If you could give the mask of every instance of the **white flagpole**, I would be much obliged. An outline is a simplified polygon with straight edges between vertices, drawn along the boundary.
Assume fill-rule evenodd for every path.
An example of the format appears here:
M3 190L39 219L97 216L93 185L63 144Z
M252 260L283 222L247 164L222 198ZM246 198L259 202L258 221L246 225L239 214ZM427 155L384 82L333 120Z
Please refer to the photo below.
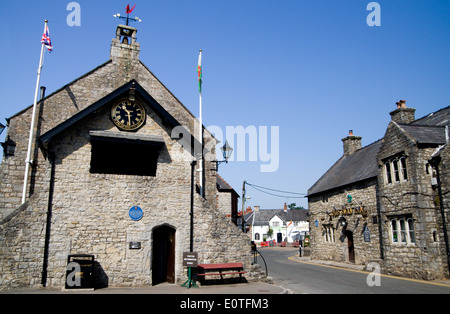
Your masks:
M25 169L23 189L22 196L22 204L25 203L26 199L28 181L30 166L33 162L31 159L31 153L34 136L34 129L36 112L38 92L39 90L41 70L43 65L44 45L45 44L41 43L41 49L39 65L37 73L37 80L35 92L31 123L29 136L27 156L25 162ZM45 20L44 33L48 22L49 21Z
M204 196L203 195L203 135L202 112L202 102L201 81L199 81L199 136L200 146L201 152L199 162L199 181L200 195ZM200 49L199 53L198 66L199 66L201 71L201 62L202 50ZM199 80L201 79L199 76Z

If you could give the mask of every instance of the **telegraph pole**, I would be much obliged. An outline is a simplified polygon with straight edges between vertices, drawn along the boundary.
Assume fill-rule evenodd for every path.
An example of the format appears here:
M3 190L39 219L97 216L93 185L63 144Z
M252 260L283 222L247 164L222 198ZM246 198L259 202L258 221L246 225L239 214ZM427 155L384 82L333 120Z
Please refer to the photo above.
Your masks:
M242 213L241 211L242 217L242 230L245 234L245 222L244 218L245 206L245 188L246 182L244 179L243 183L242 194Z

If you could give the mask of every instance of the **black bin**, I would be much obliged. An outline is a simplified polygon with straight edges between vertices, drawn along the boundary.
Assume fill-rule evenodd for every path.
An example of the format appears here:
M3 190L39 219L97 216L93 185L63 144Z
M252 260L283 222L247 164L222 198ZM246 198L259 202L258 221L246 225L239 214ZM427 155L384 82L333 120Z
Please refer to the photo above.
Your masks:
M65 285L66 289L94 289L94 255L80 254L68 255Z

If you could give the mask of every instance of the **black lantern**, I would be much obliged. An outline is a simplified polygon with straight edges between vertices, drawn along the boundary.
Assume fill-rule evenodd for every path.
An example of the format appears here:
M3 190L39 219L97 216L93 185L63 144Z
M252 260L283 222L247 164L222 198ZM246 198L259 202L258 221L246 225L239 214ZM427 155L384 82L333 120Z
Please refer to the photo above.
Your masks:
M228 143L228 141L226 141L226 143L219 149L221 149L224 160L220 161L216 161L216 171L218 171L218 165L223 162L227 163L229 158L230 158L233 151L233 149Z
M13 156L15 151L16 143L14 142L8 137L6 141L2 143L1 144L3 148L4 152L4 156L6 157Z

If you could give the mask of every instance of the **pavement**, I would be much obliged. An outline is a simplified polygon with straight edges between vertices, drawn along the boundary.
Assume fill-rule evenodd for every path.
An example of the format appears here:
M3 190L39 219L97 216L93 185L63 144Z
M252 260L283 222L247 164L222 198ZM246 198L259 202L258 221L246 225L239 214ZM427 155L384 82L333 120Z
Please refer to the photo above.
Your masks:
M207 285L187 288L177 284L162 283L154 286L136 287L111 287L94 290L95 289L71 289L51 288L29 289L17 289L4 291L0 291L0 294L163 294L194 295L217 294L226 294L230 295L243 294L247 295L254 294L286 294L288 293L287 289L273 284L258 282L248 282L246 283L227 284Z

